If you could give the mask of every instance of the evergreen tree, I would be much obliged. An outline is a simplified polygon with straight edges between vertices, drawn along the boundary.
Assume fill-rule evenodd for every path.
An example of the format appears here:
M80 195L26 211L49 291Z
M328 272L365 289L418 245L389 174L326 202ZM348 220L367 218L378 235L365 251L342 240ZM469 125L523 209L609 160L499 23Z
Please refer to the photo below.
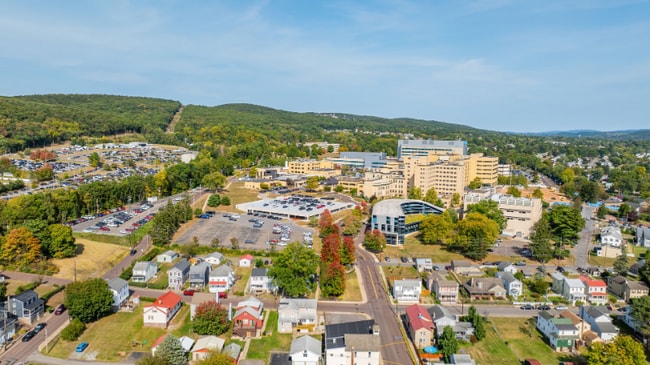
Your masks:
M626 275L629 267L629 258L627 254L627 246L624 241L621 246L621 254L618 256L613 264L614 269L616 270L619 275Z
M167 335L163 341L159 344L156 351L156 355L164 359L170 365L179 365L187 363L187 357L181 344L178 338L177 338L172 335Z

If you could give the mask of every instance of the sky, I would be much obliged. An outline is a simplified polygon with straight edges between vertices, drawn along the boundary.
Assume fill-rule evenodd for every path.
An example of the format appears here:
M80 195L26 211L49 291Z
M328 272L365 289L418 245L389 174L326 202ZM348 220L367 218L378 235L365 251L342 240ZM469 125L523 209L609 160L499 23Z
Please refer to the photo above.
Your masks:
M130 95L171 99L186 104L213 106L231 103L248 103L297 112L337 112L393 118L403 117L450 122L496 131L527 132L586 129L603 131L650 128L650 0L553 0L535 1L495 0L414 0L354 1L332 0L201 1L187 0L68 0L64 1L0 0L0 96L58 93Z

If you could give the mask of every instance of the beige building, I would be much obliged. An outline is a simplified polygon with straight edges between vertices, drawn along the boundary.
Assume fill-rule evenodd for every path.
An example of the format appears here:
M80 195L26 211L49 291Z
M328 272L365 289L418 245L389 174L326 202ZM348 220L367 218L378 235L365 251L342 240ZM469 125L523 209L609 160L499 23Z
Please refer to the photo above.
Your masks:
M325 172L322 170L334 170L334 164L330 161L323 160L303 159L288 162L288 173L291 174L315 175L322 176L326 176L319 174ZM334 176L335 175L329 175L325 177ZM318 170L320 173L314 173Z
M493 194L483 191L467 193L464 197L464 210L467 210L468 205L477 203L482 200L491 199L497 201L499 209L502 211L507 221L507 225L502 234L509 235L515 237L529 237L535 223L541 219L542 213L542 203L541 199L535 198L516 198L510 195L505 195Z

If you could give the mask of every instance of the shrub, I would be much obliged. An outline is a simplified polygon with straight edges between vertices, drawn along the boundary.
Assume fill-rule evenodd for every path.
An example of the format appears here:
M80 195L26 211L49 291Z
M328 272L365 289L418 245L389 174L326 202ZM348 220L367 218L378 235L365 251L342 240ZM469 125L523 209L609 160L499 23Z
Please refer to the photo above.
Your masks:
M80 335L85 331L85 325L80 320L75 318L70 323L61 333L61 338L66 341L76 341Z
M26 291L35 289L37 287L40 285L40 279L39 282L34 282L28 283L24 285L17 287L16 290L15 295L18 295Z

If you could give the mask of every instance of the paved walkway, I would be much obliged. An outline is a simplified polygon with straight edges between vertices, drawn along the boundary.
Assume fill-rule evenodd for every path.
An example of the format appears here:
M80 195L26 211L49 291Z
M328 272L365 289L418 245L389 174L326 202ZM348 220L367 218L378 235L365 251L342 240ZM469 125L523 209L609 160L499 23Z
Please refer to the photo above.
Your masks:
M88 361L65 359L57 358L44 355L38 352L33 352L27 359L27 361L40 364L59 365L86 365L90 364L97 365L116 365L123 364L128 365L135 364L135 362L108 362Z

